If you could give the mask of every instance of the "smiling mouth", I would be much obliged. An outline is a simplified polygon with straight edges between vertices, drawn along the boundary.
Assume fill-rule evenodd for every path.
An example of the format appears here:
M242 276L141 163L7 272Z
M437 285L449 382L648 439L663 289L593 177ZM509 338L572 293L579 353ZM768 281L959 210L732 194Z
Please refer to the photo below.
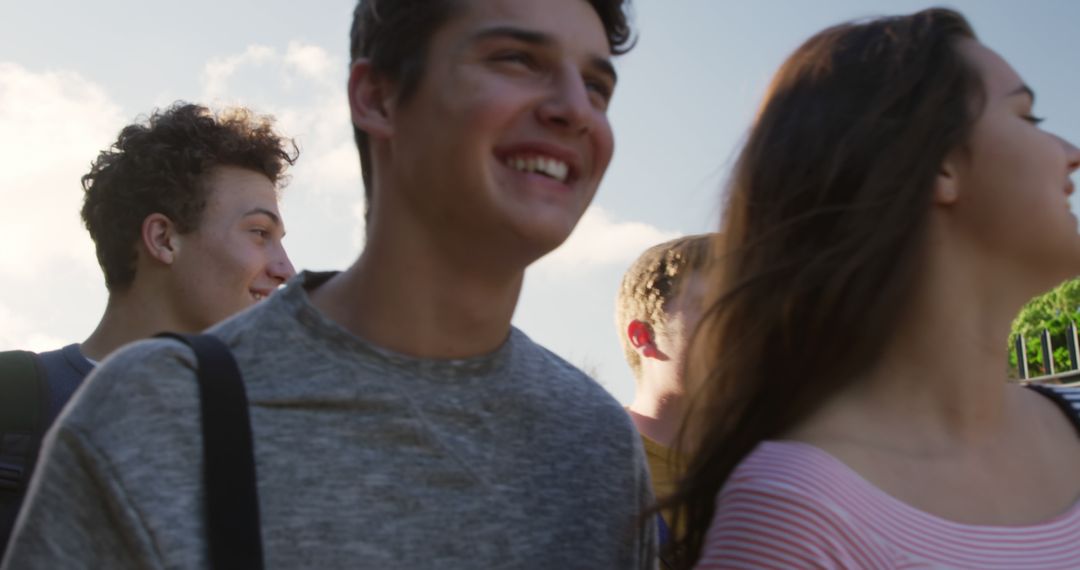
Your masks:
M248 290L253 300L256 302L260 301L266 298L268 294L252 290Z
M539 174L565 184L569 178L570 168L567 162L555 158L532 154L526 155L513 155L504 159L504 164L510 168L522 172Z

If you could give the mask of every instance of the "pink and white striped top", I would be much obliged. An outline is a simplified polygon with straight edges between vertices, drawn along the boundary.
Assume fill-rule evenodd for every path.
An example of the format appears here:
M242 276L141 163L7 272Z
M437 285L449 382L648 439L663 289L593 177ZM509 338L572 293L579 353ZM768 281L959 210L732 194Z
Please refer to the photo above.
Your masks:
M833 456L811 445L787 441L764 441L740 464L720 493L718 511L710 526L697 568L814 569L1080 569L1080 503L1048 522L1026 527L979 526L954 523L911 507L874 486Z

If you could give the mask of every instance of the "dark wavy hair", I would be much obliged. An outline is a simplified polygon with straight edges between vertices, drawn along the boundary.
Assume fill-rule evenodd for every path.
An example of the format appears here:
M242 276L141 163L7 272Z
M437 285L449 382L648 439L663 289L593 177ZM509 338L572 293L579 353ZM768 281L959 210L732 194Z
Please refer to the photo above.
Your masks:
M431 39L440 27L456 14L460 7L460 0L359 0L355 9L350 35L350 59L369 58L374 72L399 82L400 90L398 96L401 101L407 101L417 88L424 73L427 50ZM598 14L606 32L609 45L613 54L618 55L628 52L636 42L626 13L631 0L583 0L588 2ZM371 160L367 134L354 126L354 136L360 157L366 202L366 211L370 210L371 192Z
M274 131L272 117L255 115L247 109L233 108L216 115L203 106L178 102L164 110L155 110L146 120L124 127L110 148L101 152L81 180L85 193L81 216L96 246L97 256L110 292L122 291L131 285L135 276L138 243L143 222L149 214L161 213L174 222L179 232L186 233L197 229L208 198L205 180L212 169L219 166L235 166L261 173L279 186L284 183L284 170L298 158L298 150L292 139L285 139Z
M664 505L676 509L673 555L681 568L690 568L698 558L722 488L736 467L761 441L782 436L877 362L910 300L924 257L934 181L948 153L963 149L986 100L982 78L956 46L976 36L962 14L944 9L930 9L907 16L874 19L831 27L809 39L781 67L735 166L731 178L713 296L692 343L689 369L696 391L679 446L690 459L678 489Z

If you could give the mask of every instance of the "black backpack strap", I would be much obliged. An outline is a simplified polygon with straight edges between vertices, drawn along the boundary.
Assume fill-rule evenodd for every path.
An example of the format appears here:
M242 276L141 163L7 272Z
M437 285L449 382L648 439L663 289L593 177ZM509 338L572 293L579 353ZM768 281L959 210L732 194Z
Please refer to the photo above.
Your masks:
M22 350L0 351L0 558L3 558L21 506L41 447L41 439L45 434L49 404L48 387L45 382L45 372L36 354Z
M264 567L253 443L247 397L238 367L228 347L219 339L209 334L189 335L163 333L156 336L172 338L185 343L193 349L197 357L203 449L208 539L211 568L218 570L246 569L259 570Z
M1080 389L1040 384L1031 383L1024 386L1043 395L1056 404L1067 417L1080 434Z
M0 490L21 490L26 484L24 477L32 466L34 447L39 446L46 422L47 408L47 397L43 370L35 353L24 351L0 351L0 455ZM27 437L36 441L24 441ZM13 464L25 461L23 465Z

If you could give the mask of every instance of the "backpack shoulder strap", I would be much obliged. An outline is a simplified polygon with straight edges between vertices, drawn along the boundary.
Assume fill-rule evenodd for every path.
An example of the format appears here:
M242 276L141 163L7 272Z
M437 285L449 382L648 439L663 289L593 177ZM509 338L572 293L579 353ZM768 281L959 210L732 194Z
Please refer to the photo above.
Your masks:
M25 351L0 351L0 559L2 559L24 497L40 448L47 422L48 406L48 389L43 367L36 354Z
M1080 388L1031 383L1024 386L1045 396L1055 403L1068 418L1080 436Z
M176 339L192 347L197 357L204 467L203 474L206 497L206 520L211 568L218 570L240 568L259 570L263 569L263 557L253 442L246 391L236 362L228 348L220 339L209 334L193 335L163 333L157 336Z
M47 397L44 373L39 359L34 353L25 351L0 351L0 491L17 492L21 493L24 489L37 454L46 421Z

